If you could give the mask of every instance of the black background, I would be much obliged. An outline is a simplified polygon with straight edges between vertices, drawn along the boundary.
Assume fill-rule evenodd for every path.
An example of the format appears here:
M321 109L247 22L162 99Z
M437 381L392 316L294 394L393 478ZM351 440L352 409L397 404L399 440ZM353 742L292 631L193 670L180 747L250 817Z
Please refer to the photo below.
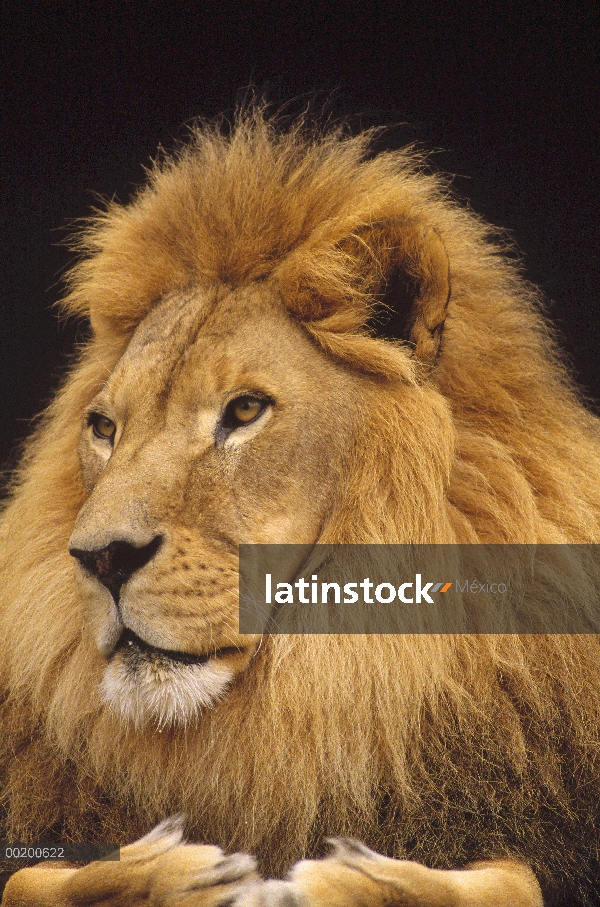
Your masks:
M494 223L509 229L523 255L527 276L542 287L580 384L590 396L600 399L598 304L598 73L599 5L595 2L410 3L346 2L216 2L114 3L12 2L2 4L3 79L2 180L2 346L0 462L15 461L17 442L29 432L31 418L46 403L81 327L59 323L51 304L61 296L60 276L71 257L61 244L69 224L88 213L99 195L126 201L159 143L172 148L192 118L230 114L250 83L267 95L276 108L295 97L298 111L312 92L334 117L350 119L353 130L378 123L393 126L383 142L389 147L414 141L434 152L434 166L454 175L453 190Z

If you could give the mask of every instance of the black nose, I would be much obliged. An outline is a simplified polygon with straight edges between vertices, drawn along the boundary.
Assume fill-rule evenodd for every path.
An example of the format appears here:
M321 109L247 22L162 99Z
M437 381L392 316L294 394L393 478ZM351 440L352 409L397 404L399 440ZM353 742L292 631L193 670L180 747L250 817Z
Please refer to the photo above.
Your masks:
M116 602L118 602L120 590L123 584L127 582L134 573L146 565L156 553L162 544L163 539L162 535L157 535L151 542L143 546L139 547L126 540L116 540L101 549L85 550L74 548L70 548L70 554L74 557L108 589Z

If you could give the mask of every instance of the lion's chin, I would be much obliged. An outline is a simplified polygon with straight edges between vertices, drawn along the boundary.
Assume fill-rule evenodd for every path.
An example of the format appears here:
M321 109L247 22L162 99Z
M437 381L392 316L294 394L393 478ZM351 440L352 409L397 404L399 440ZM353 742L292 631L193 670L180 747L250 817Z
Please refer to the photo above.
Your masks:
M106 667L101 687L103 700L126 722L138 727L154 724L159 731L172 726L189 725L203 710L213 707L225 693L235 674L227 663L214 656L195 656L158 649L146 644L132 633L125 633Z

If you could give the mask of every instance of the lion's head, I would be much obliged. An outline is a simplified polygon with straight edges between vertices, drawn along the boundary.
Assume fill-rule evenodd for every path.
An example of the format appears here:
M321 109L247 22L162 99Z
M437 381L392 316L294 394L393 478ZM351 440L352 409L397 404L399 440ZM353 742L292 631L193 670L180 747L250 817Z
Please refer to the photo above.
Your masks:
M84 255L71 274L66 310L89 318L94 332L29 448L2 523L2 680L6 734L2 760L8 831L18 838L57 828L79 840L118 832L134 836L168 813L185 811L195 837L253 850L272 871L316 847L323 833L353 833L388 853L405 853L441 865L480 856L506 838L516 851L546 851L545 820L570 800L543 730L560 715L583 774L593 762L596 646L592 639L419 637L247 637L237 627L237 548L244 542L600 542L599 448L594 420L582 409L563 372L534 296L473 215L453 202L441 183L408 153L369 154L369 136L304 135L301 125L282 133L259 112L241 118L229 135L201 126L181 153L156 165L148 184L127 207L112 204L91 223L80 242ZM501 802L540 814L524 841L501 807L477 837L470 832L482 795L477 776ZM438 836L425 835L427 811L439 809ZM545 666L561 659L560 687ZM548 793L548 814L535 799L541 784Z
M107 665L102 686L104 699L127 721L184 724L224 695L234 678L246 669L259 640L238 633L238 547L244 543L303 543L408 539L412 541L454 539L453 520L440 504L451 466L452 428L446 404L423 381L435 364L450 293L447 256L436 228L399 214L346 231L327 251L345 273L349 298L331 299L309 283L290 292L291 274L298 271L299 249L290 250L265 273L239 280L190 282L163 292L127 331L124 351L97 395L86 406L79 454L87 499L76 520L69 548L79 563L78 578L86 605L86 622ZM362 528L347 508L362 509L360 485L353 489L351 476L362 474L366 449L377 451L382 467L389 472L387 447L378 419L402 421L403 463L393 493L398 500L409 497L417 470L421 473L421 493L431 498L426 525L381 514L380 525ZM424 465L414 427L422 418L441 440ZM110 317L103 314L101 331L115 332ZM377 328L386 333L391 343L376 339Z
M316 542L336 505L364 400L361 380L325 355L290 316L275 286L264 283L235 290L196 289L171 295L156 305L140 324L108 380L86 409L80 446L83 482L89 495L78 516L69 546L82 567L79 577L86 602L86 618L107 665L103 685L104 696L126 719L185 722L221 696L233 678L245 669L259 640L238 634L238 546L245 542Z

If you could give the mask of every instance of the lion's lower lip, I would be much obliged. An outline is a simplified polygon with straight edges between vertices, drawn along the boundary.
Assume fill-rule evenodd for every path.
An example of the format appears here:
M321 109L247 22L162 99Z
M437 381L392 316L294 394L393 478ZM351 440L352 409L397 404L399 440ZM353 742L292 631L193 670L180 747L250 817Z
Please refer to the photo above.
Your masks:
M142 639L129 628L125 628L116 646L115 653L132 648L137 649L139 653L156 658L168 659L172 662L188 665L202 665L212 659L234 654L238 654L241 650L235 647L224 647L211 652L205 653L199 655L175 650L169 650L153 646Z

